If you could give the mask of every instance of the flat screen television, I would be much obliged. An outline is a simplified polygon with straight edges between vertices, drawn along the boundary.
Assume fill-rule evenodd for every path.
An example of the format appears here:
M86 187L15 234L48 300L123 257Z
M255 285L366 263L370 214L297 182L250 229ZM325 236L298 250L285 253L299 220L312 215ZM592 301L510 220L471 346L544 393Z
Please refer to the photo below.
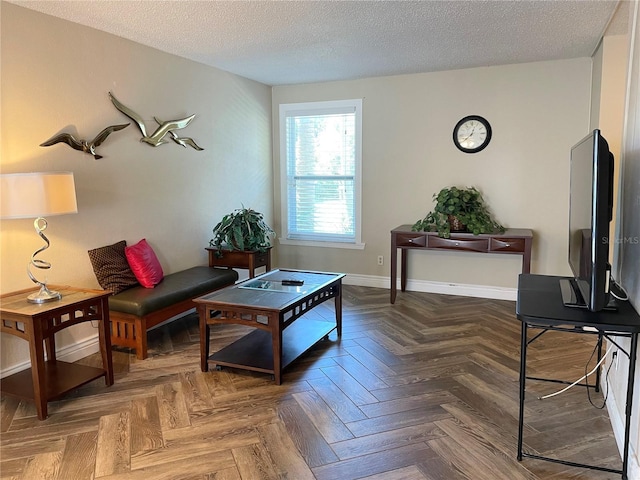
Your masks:
M610 224L613 212L613 199L614 159L607 142L597 128L571 148L570 160L570 188L568 260L574 278L560 282L565 306L583 308L596 312L606 308L615 308L615 304L610 301L609 289L610 281L609 246Z

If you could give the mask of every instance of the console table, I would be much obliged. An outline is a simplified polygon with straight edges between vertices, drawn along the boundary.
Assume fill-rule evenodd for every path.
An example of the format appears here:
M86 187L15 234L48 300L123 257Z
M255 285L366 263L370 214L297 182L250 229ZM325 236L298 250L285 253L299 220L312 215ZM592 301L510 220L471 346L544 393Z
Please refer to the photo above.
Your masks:
M0 389L4 393L21 398L34 400L39 420L44 420L47 416L47 401L53 400L74 389L103 376L108 387L114 383L114 378L111 349L108 299L110 291L51 286L62 294L62 299L42 304L27 303L27 295L36 289L30 289L14 292L0 296L0 331L26 340L29 344L31 367L3 379L0 383ZM103 366L99 368L56 360L55 334L63 329L88 321L95 321L99 323L99 343ZM47 358L45 362L45 347Z
M249 269L249 278L255 278L255 269L264 266L266 272L271 271L271 251L272 247L267 247L264 252L254 251L227 250L223 249L220 256L218 249L214 247L206 248L208 252L209 267L221 267Z
M397 249L401 249L401 291L405 291L407 278L407 253L409 249L434 250L448 250L472 252L487 254L505 254L522 256L522 273L530 273L531 250L533 234L531 229L508 229L503 233L473 235L472 233L451 233L450 238L443 238L438 236L437 232L411 231L411 225L401 225L391 231L391 304L395 302L397 290Z
M585 309L564 307L559 282L562 277L523 274L519 276L516 309L517 318L522 322L521 337L519 425L518 430L518 460L527 457L573 466L621 474L623 480L629 479L627 475L633 394L638 338L640 331L640 315L633 308L629 302L617 302L618 310L614 312L609 311L591 312ZM525 452L523 448L524 405L526 380L549 381L557 383L569 383L559 380L531 377L526 375L527 352L530 345L543 334L550 330L579 334L597 335L600 343L603 337L613 341L620 353L626 355L629 360L625 415L625 428L623 450L622 468L618 470L592 465L565 461ZM630 337L630 345L627 351L609 337ZM530 339L528 333L530 329L541 330ZM578 384L583 387L593 388L584 384Z

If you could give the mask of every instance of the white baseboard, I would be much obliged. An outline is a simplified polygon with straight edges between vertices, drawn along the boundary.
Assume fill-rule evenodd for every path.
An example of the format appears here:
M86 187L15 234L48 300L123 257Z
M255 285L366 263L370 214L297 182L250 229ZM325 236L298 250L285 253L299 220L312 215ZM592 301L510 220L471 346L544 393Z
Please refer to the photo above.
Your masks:
M615 396L613 386L605 384L607 378L602 378L601 387L604 391L610 392L606 403L610 420L621 458L623 451L625 420L623 413L625 410L624 404L627 400L623 398L622 405ZM638 447L633 444L633 438L631 438L627 474L628 480L640 480L640 469L639 452L635 449ZM632 435L634 433L632 424Z
M63 361L71 363L90 355L100 351L99 346L99 338L97 333L83 340L68 346L63 347L56 349L56 355L57 359ZM8 376L30 368L31 364L29 359L7 368L0 370L0 379L4 378ZM153 329L158 328L165 324L170 322L179 317L193 313L197 310L193 307L192 309L174 316L164 321L153 327ZM46 351L45 358L46 360Z
M512 288L466 284L459 284L408 279L407 284L407 290L410 291L454 295L515 301L517 296L517 288ZM382 288L390 289L390 278L387 276L383 277L352 274L348 274L343 280L343 284ZM402 294L398 283L398 295Z
M71 363L93 354L99 352L99 345L98 334L96 334L76 343L57 349L56 354L56 359ZM0 371L0 378L4 378L11 375L27 369L31 367L30 361L27 360Z

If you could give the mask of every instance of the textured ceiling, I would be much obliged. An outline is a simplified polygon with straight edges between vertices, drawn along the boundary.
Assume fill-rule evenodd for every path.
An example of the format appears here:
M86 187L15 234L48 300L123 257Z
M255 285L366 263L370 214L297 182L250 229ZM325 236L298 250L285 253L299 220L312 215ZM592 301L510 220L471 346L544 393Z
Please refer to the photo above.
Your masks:
M9 0L15 4L88 26L270 85L293 84L434 71L591 56L614 13L619 1L597 0L500 0L344 1L340 0L256 1L159 1L104 0L74 1L35 1Z

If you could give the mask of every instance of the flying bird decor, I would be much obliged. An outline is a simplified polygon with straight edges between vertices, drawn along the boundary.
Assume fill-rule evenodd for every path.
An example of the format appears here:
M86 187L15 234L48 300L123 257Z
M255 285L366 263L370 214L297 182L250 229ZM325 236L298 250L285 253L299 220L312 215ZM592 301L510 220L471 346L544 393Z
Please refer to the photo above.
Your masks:
M78 140L72 135L68 133L61 133L54 136L40 145L40 146L45 147L54 145L58 143L64 143L75 149L91 155L96 159L104 158L96 152L96 148L101 145L112 132L124 129L131 124L127 123L127 124L114 125L104 128L92 141L82 140Z
M159 125L152 134L148 134L145 124L141 116L123 104L109 91L109 96L113 104L118 110L131 119L137 124L143 136L140 140L153 146L158 146L173 141L185 147L188 145L197 150L204 150L200 147L190 138L186 137L180 137L173 131L185 128L194 118L195 114L182 119L166 121L161 121L154 117L154 118Z
M205 150L197 145L193 139L188 137L178 137L176 133L172 130L170 130L169 133L172 138L174 142L185 147L188 145L196 150L200 151ZM164 123L156 117L153 118L160 126Z

